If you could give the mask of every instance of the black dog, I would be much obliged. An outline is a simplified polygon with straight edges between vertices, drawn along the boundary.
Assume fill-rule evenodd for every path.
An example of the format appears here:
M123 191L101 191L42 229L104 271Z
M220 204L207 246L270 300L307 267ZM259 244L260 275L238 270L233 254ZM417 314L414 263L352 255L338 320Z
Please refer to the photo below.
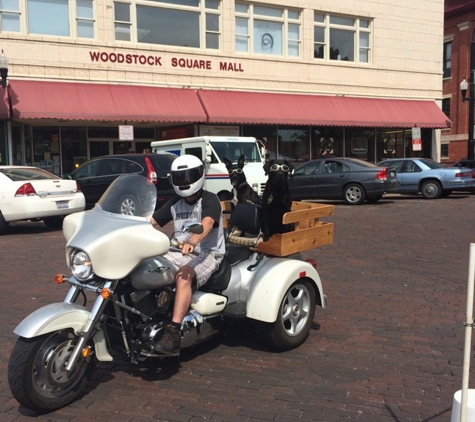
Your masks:
M222 158L228 171L230 180L233 187L231 203L233 204L233 209L231 213L230 224L240 232L239 236L244 237L246 233L259 234L261 227L260 206L262 201L258 195L247 182L243 169L245 160L245 156L242 154L238 160L237 164L233 164L228 158Z
M262 222L263 240L266 241L274 234L287 232L292 230L292 224L284 225L282 222L283 215L291 210L292 201L290 192L287 181L289 174L293 171L294 167L289 161L281 159L277 159L266 162L264 166L265 174L269 176L266 184L262 199Z
M233 164L230 160L224 157L223 160L225 164L228 171L230 180L233 187L233 197L232 201L234 205L245 202L260 205L261 201L258 195L247 182L246 177L243 170L245 160L245 156L242 154L238 160L237 164Z

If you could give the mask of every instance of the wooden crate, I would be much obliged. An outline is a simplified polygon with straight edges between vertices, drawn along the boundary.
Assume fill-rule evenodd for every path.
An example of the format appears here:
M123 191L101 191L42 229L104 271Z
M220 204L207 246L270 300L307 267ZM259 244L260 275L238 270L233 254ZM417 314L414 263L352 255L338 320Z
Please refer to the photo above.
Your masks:
M332 243L333 241L333 223L324 222L318 221L322 217L330 216L334 214L334 206L330 205L314 203L300 202L293 201L291 211L283 215L283 224L294 224L294 230L291 232L273 235L267 242L262 242L257 245L257 251L265 254L282 257Z

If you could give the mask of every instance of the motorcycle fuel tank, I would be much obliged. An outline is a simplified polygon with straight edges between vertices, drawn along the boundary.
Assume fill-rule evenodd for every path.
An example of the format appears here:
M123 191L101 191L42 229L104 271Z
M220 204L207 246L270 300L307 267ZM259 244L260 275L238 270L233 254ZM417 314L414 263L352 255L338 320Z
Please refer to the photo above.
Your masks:
M174 285L175 281L176 268L168 261L161 257L156 257L154 258L146 259L137 267L130 274L132 286L138 290L151 290L159 288L162 288Z

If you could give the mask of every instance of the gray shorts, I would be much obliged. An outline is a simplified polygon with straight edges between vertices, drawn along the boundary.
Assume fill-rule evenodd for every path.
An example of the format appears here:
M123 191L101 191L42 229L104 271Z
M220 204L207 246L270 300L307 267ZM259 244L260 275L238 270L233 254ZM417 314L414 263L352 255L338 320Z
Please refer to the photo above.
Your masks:
M197 288L201 287L219 267L219 265L222 259L222 255L218 252L212 251L201 252L198 256L190 254L191 255L182 255L181 252L172 251L164 255L165 258L175 265L178 269L185 265L192 268L195 272L196 276Z

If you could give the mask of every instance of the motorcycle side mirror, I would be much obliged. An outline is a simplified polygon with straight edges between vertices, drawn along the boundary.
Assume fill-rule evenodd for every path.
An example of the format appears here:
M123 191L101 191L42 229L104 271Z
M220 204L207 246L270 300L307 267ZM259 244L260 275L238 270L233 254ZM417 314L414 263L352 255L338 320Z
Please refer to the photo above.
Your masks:
M189 232L195 234L202 234L203 232L203 228L202 224L194 222L190 222L183 225L182 230L184 232Z

